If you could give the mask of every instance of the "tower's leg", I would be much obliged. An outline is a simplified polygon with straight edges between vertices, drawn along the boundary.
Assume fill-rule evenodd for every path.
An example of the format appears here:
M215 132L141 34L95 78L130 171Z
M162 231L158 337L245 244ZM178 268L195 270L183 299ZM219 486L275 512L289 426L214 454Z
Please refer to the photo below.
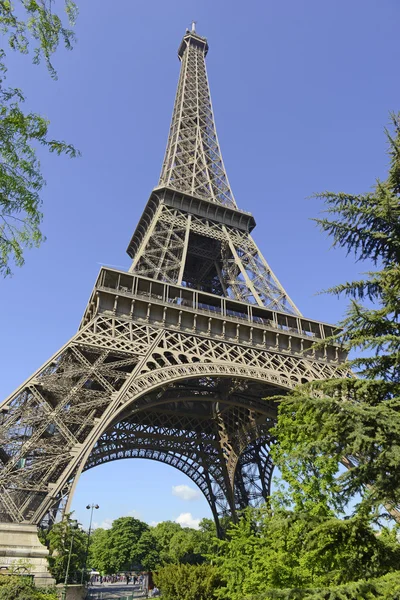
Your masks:
M36 585L41 586L47 586L54 585L55 581L48 570L47 559L49 552L47 548L41 543L38 537L38 529L36 525L15 523L3 523L0 523L0 567L3 567L6 572L14 571L23 574L28 572L34 575Z
M242 508L249 506L257 507L264 503L269 501L270 491L272 479L273 465L269 452L268 442L263 438L249 444L249 445L240 457L235 476L235 495L238 506Z
M204 475L207 483L207 487L209 492L209 496L208 500L210 508L212 512L215 523L216 528L218 537L222 537L222 529L220 521L217 507L216 502L216 498L212 484L210 474L207 463L207 459L202 442L199 446L199 455L200 463L204 468Z

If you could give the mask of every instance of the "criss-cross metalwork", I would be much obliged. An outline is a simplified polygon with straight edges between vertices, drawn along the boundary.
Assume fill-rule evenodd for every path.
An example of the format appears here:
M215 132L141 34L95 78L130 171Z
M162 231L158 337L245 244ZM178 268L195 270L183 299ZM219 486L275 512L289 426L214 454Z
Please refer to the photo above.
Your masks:
M208 49L207 40L192 32L188 32L184 37L178 52L181 63L181 69L168 142L159 183L159 187L170 187L194 196L198 196L225 206L235 208L236 204L227 177L220 150L216 132L205 63L205 59Z
M102 267L78 331L62 348L0 406L0 522L38 524L54 517L59 508L68 508L81 472L97 465L124 458L145 458L163 462L183 472L201 489L207 499L218 527L222 516L236 516L238 510L264 501L269 495L273 467L269 451L271 440L270 430L277 416L273 396L284 393L304 381L335 377L345 357L342 349L331 342L332 326L302 317L276 278L250 235L255 223L253 216L237 208L224 169L215 130L204 60L208 48L206 40L193 32L187 32L179 49L181 72L168 144L160 182L151 195L127 250L133 260L129 273Z
M185 34L178 52L181 63L181 69L168 142L158 187L153 191L128 248L128 253L133 259L131 271L148 277L199 289L293 314L301 314L276 277L251 236L255 221L252 215L238 209L227 177L216 133L205 63L208 47L207 40L193 31Z

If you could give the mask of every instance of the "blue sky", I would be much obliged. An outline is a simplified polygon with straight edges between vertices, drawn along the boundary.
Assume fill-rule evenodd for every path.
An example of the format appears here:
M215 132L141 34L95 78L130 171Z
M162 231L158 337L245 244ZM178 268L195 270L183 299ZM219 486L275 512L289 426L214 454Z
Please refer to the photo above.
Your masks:
M52 82L43 67L30 66L28 58L9 55L9 82L23 88L28 97L28 107L50 118L52 135L75 144L83 153L78 161L42 155L42 167L48 184L43 195L47 243L27 254L25 266L0 284L1 343L0 348L0 398L9 394L75 333L101 263L128 269L130 262L125 250L152 188L157 184L168 133L179 69L176 52L182 36L192 18L198 20L197 31L209 39L207 64L218 133L227 171L239 207L253 212L258 225L253 235L271 266L304 315L334 323L342 316L346 302L316 292L355 276L365 268L338 251L329 250L330 244L310 219L321 211L320 201L307 199L314 192L327 189L357 192L368 191L377 177L385 177L388 160L383 130L390 110L399 110L400 82L398 75L398 26L400 10L399 0L341 0L231 1L213 0L133 0L82 2L76 30L78 42L73 52L59 51L54 61L60 78ZM151 522L181 517L183 523L211 515L204 499L179 486L193 486L186 477L170 467L144 460L120 461L91 470L82 476L72 504L81 523L88 524L87 503L98 502L95 521L100 524L130 513Z

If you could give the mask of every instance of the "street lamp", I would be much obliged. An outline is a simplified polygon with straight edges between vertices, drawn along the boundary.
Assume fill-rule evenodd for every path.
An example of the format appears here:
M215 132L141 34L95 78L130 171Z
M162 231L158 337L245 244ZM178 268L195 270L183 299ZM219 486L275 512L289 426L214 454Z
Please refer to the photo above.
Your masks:
M64 586L62 591L61 600L66 600L67 587L68 583L68 579L71 557L73 547L74 535L76 531L77 531L79 527L77 521L75 521L73 525L72 523L71 530L71 539L69 552L67 566L65 576Z
M90 538L91 532L92 523L93 511L95 509L99 509L99 505L97 504L88 504L85 509L91 510L90 519L89 529L88 534L87 544L86 548L85 557L84 567L82 571L81 580L81 586L83 583L84 575L86 571L88 553L89 549Z

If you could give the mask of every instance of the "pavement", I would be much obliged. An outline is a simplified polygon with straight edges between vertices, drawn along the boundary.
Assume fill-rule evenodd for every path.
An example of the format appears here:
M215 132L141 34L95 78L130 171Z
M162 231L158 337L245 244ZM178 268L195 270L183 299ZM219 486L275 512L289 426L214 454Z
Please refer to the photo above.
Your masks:
M89 599L94 600L114 600L118 599L123 600L133 600L137 598L146 598L145 592L141 589L139 585L125 584L117 582L113 584L106 583L104 584L95 584L89 587Z

